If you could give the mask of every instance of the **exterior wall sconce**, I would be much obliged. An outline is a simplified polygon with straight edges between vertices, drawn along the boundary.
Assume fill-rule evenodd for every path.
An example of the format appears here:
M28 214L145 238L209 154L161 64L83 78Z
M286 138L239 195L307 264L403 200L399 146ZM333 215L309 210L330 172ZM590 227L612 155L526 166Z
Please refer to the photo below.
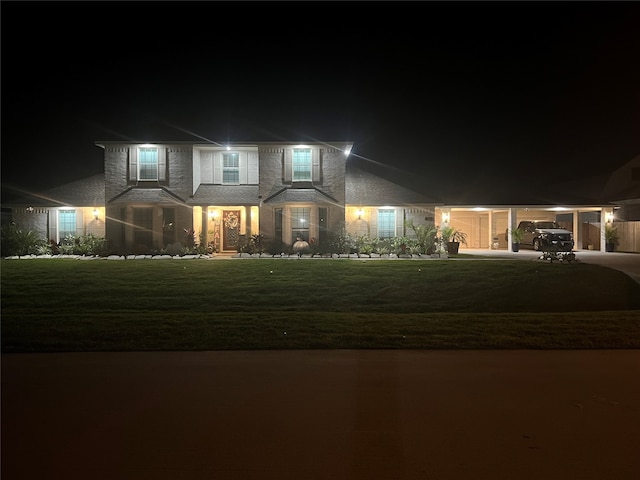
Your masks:
M95 220L98 220L99 214L99 212L97 208L93 210L93 215Z
M442 222L448 224L450 220L450 213L448 212L443 212L442 215Z
M211 210L208 212L208 216L210 220L216 220L219 214L218 210Z
M364 211L361 209L357 209L356 212L355 212L358 218L358 220L361 220L363 215L364 215Z
M613 222L614 216L615 215L611 212L609 212L605 214L606 223L610 223Z
M32 213L34 212L34 208L31 206L30 206L26 208L26 212L28 213Z

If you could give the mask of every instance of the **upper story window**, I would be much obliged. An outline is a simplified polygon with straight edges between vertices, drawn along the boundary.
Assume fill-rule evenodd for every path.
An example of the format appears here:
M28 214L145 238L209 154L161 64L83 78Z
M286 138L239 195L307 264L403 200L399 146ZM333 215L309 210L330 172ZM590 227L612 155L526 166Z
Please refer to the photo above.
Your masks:
M138 149L139 169L139 173L138 180L158 180L158 149L154 147L142 147Z
M76 235L76 210L64 210L59 210L58 217L58 232L60 241L70 235Z
M310 148L305 148L303 149L294 149L293 152L292 162L293 176L293 181L312 181L312 156Z
M240 177L239 158L239 153L223 153L223 175L222 184L239 184Z
M129 148L128 169L128 179L130 182L143 181L158 181L163 182L167 180L166 148L152 145L143 145L139 146L133 146Z
M383 238L391 238L395 237L396 233L395 228L395 209L379 209L377 214L378 226L378 237Z

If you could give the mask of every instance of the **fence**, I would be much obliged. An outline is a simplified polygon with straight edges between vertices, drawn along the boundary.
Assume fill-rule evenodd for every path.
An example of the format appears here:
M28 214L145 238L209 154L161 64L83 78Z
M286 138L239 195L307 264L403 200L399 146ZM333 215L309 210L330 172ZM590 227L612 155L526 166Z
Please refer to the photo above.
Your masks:
M626 252L640 253L640 221L631 221L629 222L616 222L613 224L617 227L618 241L615 247L615 251Z

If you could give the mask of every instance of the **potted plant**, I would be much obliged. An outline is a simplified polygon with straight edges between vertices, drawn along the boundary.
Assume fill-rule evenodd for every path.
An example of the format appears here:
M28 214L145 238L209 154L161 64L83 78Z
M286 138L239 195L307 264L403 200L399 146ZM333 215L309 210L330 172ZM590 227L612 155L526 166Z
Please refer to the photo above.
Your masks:
M457 254L459 250L459 246L461 243L467 245L467 235L451 226L446 226L441 229L441 239L443 243L447 246L447 252L450 254Z
M605 228L605 248L606 252L613 252L615 248L615 244L617 243L618 239L617 228L611 223L606 223Z
M511 230L512 247L512 251L514 252L518 252L520 247L520 243L522 242L524 235L524 230L521 228L516 228Z

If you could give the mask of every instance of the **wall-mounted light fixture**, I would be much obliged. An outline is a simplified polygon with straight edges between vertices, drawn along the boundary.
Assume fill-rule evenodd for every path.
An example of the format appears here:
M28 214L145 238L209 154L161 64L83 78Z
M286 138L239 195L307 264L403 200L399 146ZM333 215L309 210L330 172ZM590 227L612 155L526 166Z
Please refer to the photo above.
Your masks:
M442 215L442 222L445 223L449 223L450 219L450 213L448 212L443 212Z
M363 209L357 209L356 212L356 214L359 220L363 218L361 217L365 214L364 213Z
M26 208L26 212L28 213L32 213L34 212L34 208L31 206L30 206Z
M210 220L215 220L218 216L219 213L218 210L209 210L208 215Z
M607 224L613 222L614 216L613 212L607 212L605 216Z
M93 215L95 220L98 220L99 215L99 211L96 207L93 211Z

